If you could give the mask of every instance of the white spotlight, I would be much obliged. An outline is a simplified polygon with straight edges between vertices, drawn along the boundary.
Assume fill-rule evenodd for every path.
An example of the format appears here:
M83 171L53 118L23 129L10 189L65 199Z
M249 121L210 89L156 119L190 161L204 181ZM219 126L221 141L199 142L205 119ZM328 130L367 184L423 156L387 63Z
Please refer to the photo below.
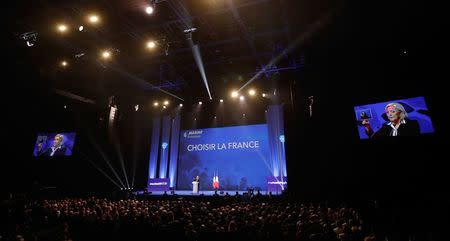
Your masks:
M221 104L224 100L222 99L220 99Z
M198 104L201 105L202 105L202 101L199 101Z
M179 106L182 107L183 107L183 104L180 103Z
M146 12L146 13L150 15L153 14L154 11L154 7L152 6L148 6L148 8L147 6L145 10Z
M59 24L61 25L57 25L59 26L57 27L59 32L63 33L67 31L67 26L64 24Z
M135 111L138 111L139 107L139 105L135 105Z
M99 19L97 15L92 15L89 17L89 21L92 23L96 23L100 20Z
M110 58L111 54L109 51L103 51L102 56L105 60L106 59Z
M164 106L163 105L163 109L166 109L168 107Z
M80 25L82 26L79 26L78 30L80 31L80 32L84 30L84 26Z
M154 104L153 104L155 107L159 105L159 103L158 102L154 102Z
M165 106L169 105L169 101L165 100L164 103L164 105L167 105Z
M244 96L240 96L240 98L238 98L242 101L246 99L245 98Z
M262 97L266 97L266 94L264 93L262 93Z
M238 92L236 91L232 91L231 96L231 97L235 98L238 97Z
M256 93L257 92L253 89L250 89L248 93L249 93L250 96L254 96Z
M61 64L62 67L65 67L69 64L65 61L62 61Z
M156 44L154 41L150 41L148 42L147 43L147 48L151 49L155 48Z

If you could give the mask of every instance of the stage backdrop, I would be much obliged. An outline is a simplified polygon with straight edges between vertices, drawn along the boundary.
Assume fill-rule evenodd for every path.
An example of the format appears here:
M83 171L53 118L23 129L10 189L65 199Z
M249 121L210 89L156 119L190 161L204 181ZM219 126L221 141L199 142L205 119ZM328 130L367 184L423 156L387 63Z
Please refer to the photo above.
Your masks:
M265 190L267 189L267 177L272 175L271 166L269 159L270 154L269 149L267 124L254 125L188 130L182 130L180 133L180 145L177 178L177 190L188 190L192 189L192 181L195 176L200 176L200 190L213 190L213 182L215 180L220 190L246 190L250 188Z

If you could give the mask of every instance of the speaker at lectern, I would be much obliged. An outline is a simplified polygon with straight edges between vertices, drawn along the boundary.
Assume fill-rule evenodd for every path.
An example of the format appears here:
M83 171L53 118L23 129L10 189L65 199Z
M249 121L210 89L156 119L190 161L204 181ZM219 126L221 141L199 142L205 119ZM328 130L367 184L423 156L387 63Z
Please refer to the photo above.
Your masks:
M193 194L198 194L199 192L199 184L200 180L199 176L196 176L193 181L192 183L193 185Z

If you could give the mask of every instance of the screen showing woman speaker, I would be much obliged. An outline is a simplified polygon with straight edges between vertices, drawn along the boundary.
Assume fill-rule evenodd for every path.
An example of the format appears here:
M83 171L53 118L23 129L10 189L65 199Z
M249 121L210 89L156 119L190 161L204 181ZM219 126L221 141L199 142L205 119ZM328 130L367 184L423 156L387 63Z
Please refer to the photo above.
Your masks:
M33 153L34 156L46 156L50 157L63 156L68 156L72 155L72 152L75 139L76 133L72 132L71 133L65 132L59 133L40 133L38 134L36 142Z
M378 103L359 106L354 107L356 120L358 125L358 131L360 139L371 139L388 137L411 136L417 136L434 132L429 110L428 109L424 97L413 97L415 98L399 99Z

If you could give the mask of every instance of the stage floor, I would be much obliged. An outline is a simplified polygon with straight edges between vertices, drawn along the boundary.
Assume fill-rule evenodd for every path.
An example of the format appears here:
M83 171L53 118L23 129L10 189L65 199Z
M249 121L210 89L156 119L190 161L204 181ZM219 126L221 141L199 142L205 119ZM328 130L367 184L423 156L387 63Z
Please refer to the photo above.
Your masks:
M192 190L175 190L173 195L170 190L166 193L170 196L176 195L185 196L213 196L215 192L216 191L201 191L200 190L198 194L193 193ZM231 191L221 190L216 193L220 196L225 196L228 191L229 196L234 196L236 195L236 191ZM152 191L154 192L149 192L148 195L155 196L162 196L164 193L164 191ZM138 191L134 193L137 195L143 195L145 191ZM263 195L267 195L270 194L266 191L261 191L259 192ZM239 194L242 195L248 191L238 191ZM272 195L281 195L281 193L272 193ZM253 195L255 195L258 193L254 190Z

